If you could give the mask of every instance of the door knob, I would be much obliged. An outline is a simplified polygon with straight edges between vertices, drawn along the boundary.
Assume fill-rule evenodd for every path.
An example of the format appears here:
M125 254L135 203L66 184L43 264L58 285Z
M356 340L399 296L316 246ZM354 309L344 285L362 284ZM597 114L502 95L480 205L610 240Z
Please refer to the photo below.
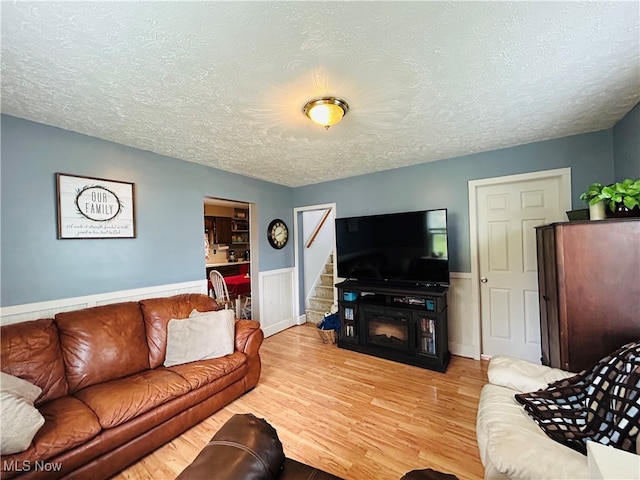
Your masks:
M487 277L481 277L480 279L481 283L487 283L488 281Z

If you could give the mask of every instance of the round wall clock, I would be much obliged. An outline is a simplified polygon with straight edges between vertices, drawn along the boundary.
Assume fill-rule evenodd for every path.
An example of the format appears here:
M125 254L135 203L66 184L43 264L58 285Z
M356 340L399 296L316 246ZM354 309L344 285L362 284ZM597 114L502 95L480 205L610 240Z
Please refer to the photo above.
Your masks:
M267 232L268 236L268 240L270 244L273 248L279 249L283 248L286 244L288 240L288 228L284 221L280 219L275 219L269 223Z

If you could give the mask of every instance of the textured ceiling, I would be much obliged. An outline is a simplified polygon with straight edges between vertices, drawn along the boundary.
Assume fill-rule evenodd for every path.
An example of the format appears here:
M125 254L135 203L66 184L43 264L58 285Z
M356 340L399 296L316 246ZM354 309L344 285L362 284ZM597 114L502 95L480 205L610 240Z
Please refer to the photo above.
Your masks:
M285 185L298 186L613 127L640 99L640 10L638 2L100 2L17 2L2 2L2 112L165 155ZM324 94L343 97L351 107L343 122L327 131L311 123L300 110L307 100Z

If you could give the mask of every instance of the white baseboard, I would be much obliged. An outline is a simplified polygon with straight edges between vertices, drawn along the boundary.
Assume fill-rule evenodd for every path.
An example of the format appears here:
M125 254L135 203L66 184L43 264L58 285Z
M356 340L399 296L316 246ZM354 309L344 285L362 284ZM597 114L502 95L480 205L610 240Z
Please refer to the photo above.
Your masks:
M266 327L262 327L264 334L265 338L278 333L286 329L298 325L292 318L288 320L282 321L272 325Z
M467 345L449 341L449 351L451 355L460 356L470 358L474 358L474 349L472 345Z

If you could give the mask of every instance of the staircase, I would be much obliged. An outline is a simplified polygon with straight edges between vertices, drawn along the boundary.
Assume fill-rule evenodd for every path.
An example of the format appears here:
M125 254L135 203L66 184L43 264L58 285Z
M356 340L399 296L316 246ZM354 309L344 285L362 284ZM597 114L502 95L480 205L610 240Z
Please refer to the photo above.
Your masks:
M307 323L313 323L314 325L324 317L325 312L330 312L334 302L334 287L333 264L333 255L331 255L324 267L324 273L320 274L320 279L314 290L314 293L309 298L308 305L306 309L306 319Z

